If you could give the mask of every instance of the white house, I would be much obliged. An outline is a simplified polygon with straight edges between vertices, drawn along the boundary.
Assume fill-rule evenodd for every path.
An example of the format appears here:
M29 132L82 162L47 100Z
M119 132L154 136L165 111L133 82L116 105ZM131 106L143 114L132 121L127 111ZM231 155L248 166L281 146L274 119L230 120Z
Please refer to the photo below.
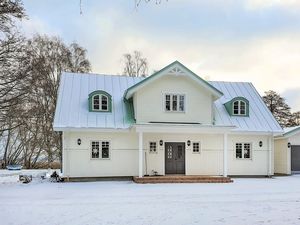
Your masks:
M62 132L63 140L63 177L90 177L141 176L156 174L164 175L171 174L200 175L266 175L270 176L274 174L274 136L282 133L282 129L276 121L251 83L241 82L210 82L204 80L177 61L175 61L147 78L110 75L70 73L64 73L61 78L53 128Z
M275 140L275 173L282 174L287 174L289 175L293 173L299 173L300 171L300 126L296 126L298 127L285 128L284 130L284 134L276 137Z

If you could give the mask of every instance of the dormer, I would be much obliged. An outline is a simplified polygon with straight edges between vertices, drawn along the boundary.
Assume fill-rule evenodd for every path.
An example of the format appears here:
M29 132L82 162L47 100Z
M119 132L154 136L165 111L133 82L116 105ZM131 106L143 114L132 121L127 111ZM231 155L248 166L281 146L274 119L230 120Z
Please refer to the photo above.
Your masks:
M224 104L225 107L230 116L236 116L249 117L249 102L246 98L239 96L240 97L236 97L229 101Z
M89 102L89 111L92 112L112 112L112 98L110 94L102 90L96 90L89 94L88 100Z

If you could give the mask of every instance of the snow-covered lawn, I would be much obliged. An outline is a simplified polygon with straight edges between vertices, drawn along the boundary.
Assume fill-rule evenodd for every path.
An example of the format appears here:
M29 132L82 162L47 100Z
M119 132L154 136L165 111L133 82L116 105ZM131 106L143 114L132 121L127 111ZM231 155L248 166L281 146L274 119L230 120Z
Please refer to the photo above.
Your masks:
M36 178L30 184L21 184L12 179L7 182L9 176L0 170L0 225L14 224L19 225L31 224L36 225L49 224L53 225L62 224L82 225L87 224L128 224L132 225L167 224L174 225L178 224L187 225L195 224L208 225L228 224L233 225L254 225L258 224L287 225L300 225L300 175L285 177L276 177L272 179L261 178L257 179L249 178L234 179L234 183L225 184L136 184L128 181L112 182L62 183L51 183L47 181L40 181Z

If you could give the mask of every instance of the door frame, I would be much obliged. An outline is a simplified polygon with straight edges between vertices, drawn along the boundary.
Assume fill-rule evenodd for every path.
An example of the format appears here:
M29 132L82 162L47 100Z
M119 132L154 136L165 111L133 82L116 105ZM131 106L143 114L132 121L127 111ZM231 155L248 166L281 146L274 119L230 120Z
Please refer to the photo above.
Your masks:
M168 143L175 144L183 144L184 158L184 173L180 174L182 175L186 175L186 162L187 164L186 157L186 143L184 142L176 141L178 142L171 141L167 141L165 142L164 143L164 155L163 153L164 157L162 158L164 158L163 162L164 166L163 167L164 171L164 175L167 175L166 172L166 146Z

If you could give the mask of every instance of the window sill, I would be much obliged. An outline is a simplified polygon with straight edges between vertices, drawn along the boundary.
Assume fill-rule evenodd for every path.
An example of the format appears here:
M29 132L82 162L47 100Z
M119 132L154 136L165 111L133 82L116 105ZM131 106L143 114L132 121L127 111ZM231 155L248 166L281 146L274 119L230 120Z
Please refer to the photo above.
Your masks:
M110 160L110 158L92 158L89 160Z

